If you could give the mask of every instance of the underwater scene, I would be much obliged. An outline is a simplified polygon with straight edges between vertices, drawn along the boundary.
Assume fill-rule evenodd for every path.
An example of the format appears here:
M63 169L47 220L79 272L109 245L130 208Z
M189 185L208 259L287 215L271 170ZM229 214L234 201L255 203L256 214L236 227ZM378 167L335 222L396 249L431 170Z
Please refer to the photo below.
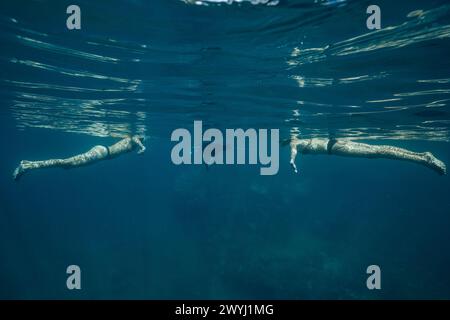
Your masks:
M0 2L0 138L3 148L0 164L0 299L450 299L450 181L446 168L450 162L450 1L438 0L108 0L87 1L11 0Z

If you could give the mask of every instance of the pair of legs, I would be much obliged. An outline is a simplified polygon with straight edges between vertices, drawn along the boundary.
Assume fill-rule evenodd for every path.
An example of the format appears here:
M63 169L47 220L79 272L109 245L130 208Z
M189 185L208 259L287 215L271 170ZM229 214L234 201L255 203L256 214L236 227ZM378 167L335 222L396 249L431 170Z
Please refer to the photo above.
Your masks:
M39 161L29 161L25 160L21 161L19 165L13 173L14 180L18 180L24 173L30 170L57 167L66 169L88 165L99 161L109 159L134 150L139 148L138 153L139 155L145 151L145 147L142 143L139 136L134 136L132 137L127 137L108 147L99 145L94 147L87 152L64 159L54 159Z
M328 139L324 138L302 139L293 138L290 143L291 151L291 158L290 163L296 173L297 169L295 162L296 157L298 153L307 154L327 154L351 157L376 158L382 158L400 160L412 162L422 165L432 169L442 175L446 173L446 167L444 163L435 157L429 152L420 153L393 146L385 145L372 145L344 140Z
M103 146L95 146L87 152L69 158L63 159L54 159L39 161L29 161L25 160L21 161L19 165L15 170L13 174L14 180L17 180L26 172L33 169L38 169L55 167L64 168L69 169L67 168L77 167L90 164L98 161L107 158L109 153L107 147Z

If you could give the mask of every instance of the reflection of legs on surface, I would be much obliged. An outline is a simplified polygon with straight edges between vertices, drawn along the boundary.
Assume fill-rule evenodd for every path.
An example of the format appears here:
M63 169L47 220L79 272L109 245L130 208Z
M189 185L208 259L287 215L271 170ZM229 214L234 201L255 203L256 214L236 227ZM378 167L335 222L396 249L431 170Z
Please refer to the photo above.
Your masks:
M109 153L107 148L103 146L96 146L89 150L88 152L65 159L52 159L40 161L29 161L25 160L21 161L19 165L15 170L13 174L14 180L17 180L26 172L33 169L37 169L57 167L62 168L70 168L77 167L90 164L103 159L107 158Z

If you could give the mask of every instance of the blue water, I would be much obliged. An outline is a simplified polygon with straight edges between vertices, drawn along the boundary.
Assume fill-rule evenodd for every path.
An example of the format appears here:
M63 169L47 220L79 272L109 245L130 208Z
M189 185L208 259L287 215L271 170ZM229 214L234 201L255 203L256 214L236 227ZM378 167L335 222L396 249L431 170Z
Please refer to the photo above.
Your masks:
M233 299L410 299L423 298L450 299L450 179L427 168L399 161L343 158L332 156L299 156L299 174L294 174L289 166L289 147L280 148L280 172L273 176L259 176L259 166L174 166L170 159L172 130L183 127L191 130L194 120L203 120L204 126L220 128L279 128L282 141L295 134L305 138L334 136L375 144L389 144L421 152L429 151L450 165L449 133L450 53L450 3L446 1L377 1L382 13L382 30L370 31L366 27L368 1L345 1L281 0L273 5L244 3L193 5L179 0L77 1L82 11L82 30L68 31L66 25L68 1L2 1L0 5L0 142L3 148L0 166L0 299L62 298ZM74 170L51 169L31 172L15 183L10 175L20 161L67 157L95 146L115 143L114 134L137 134L147 135L145 155L130 154ZM366 286L366 266L378 264L382 272L382 289L370 291ZM66 268L73 263L82 269L82 290L66 289Z

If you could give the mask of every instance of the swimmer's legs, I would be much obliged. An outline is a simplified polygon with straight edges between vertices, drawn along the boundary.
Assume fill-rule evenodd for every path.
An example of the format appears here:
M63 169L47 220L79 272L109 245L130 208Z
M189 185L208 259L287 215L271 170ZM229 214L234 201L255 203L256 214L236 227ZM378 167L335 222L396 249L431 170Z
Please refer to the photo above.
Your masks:
M435 157L432 153L428 152L420 153L397 147L386 145L372 145L347 141L338 141L333 146L330 153L343 156L361 157L370 158L381 158L401 160L417 163L428 167L442 175L446 174L446 167L444 163Z
M78 167L90 164L108 157L108 149L103 146L96 146L85 153L68 158L64 159L52 159L40 161L29 161L25 160L21 161L18 167L14 170L13 175L13 179L17 181L24 173L30 170L37 169L58 167L61 168L69 168Z
M51 160L37 161L29 161L25 160L21 161L19 165L15 170L13 174L13 176L14 180L18 180L24 173L32 169L48 168L55 167L62 167L63 163L64 163L64 159L49 159Z

